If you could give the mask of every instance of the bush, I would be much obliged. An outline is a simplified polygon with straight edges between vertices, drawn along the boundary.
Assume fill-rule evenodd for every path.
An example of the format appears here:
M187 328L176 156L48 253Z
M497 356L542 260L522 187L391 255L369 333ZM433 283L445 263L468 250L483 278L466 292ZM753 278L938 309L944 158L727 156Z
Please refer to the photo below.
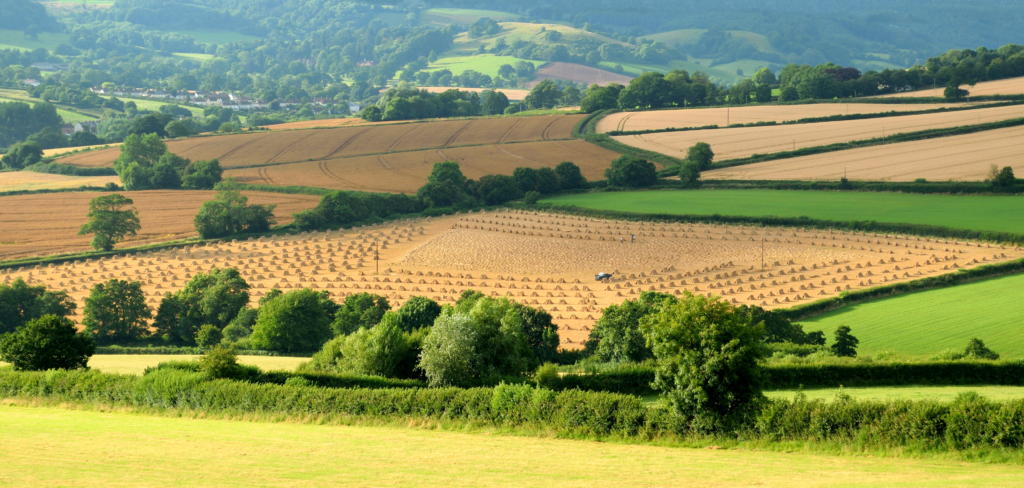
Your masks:
M195 338L197 346L204 348L208 348L220 343L223 337L221 329L211 324L207 324L200 327L196 334L196 338Z
M544 363L538 368L534 374L533 379L534 384L539 388L554 389L560 385L558 366L552 363Z
M0 358L12 364L16 370L34 370L86 368L89 358L95 352L95 344L89 336L77 332L73 322L66 318L53 315L45 315L29 322L13 333L0 335Z
M613 161L605 173L609 185L618 187L631 188L637 188L650 186L657 182L657 174L654 164L642 159L625 156L621 156Z
M217 379L221 378L236 379L245 379L258 376L259 372L258 368L238 364L236 355L233 349L217 345L209 350L199 361L199 371L203 373L208 379Z

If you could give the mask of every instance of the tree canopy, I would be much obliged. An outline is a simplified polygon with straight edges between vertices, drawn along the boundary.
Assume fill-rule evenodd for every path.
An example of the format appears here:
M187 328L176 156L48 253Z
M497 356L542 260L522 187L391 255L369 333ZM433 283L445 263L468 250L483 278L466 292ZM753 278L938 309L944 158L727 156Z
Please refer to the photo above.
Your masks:
M111 251L116 243L127 236L134 236L141 227L137 210L127 207L135 202L119 193L97 197L91 200L89 205L88 222L80 228L79 234L94 234L92 245L96 250Z

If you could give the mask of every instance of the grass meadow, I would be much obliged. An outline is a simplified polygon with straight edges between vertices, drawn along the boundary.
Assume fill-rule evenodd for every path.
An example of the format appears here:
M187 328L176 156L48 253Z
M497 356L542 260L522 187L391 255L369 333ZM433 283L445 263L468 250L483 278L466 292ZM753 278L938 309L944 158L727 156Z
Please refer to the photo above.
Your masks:
M1024 471L1017 465L968 463L926 459L840 456L797 452L770 452L741 449L698 449L454 432L399 427L335 426L149 416L131 413L35 407L0 403L0 450L0 485L25 487L46 486L104 487L119 486L191 486L196 487L325 486L376 487L384 486L517 487L604 487L669 486L731 487L756 485L786 487L968 486L1005 487L1024 485Z
M604 192L567 195L547 199L542 202L603 210L656 214L800 217L836 221L872 221L940 226L967 230L1024 233L1024 198L1018 196L944 195L879 192L849 192L766 190L664 190L648 191Z
M1020 330L1024 322L1024 309L1021 305L1021 292L1024 288L1024 275L1015 275L952 287L918 292L845 307L803 322L805 330L822 330L830 338L837 327L846 324L860 341L858 352L865 354L893 352L901 356L929 357L948 349L962 350L970 339L976 337L982 339L988 347L1001 354L1004 359L1024 359L1024 333Z
M501 66L506 64L514 66L518 62L523 61L532 63L538 67L544 63L541 61L534 61L512 56L502 56L490 54L479 54L477 55L443 57L430 64L428 71L434 71L444 69L448 69L454 75L459 75L468 70L473 70L493 77L497 76L499 70Z

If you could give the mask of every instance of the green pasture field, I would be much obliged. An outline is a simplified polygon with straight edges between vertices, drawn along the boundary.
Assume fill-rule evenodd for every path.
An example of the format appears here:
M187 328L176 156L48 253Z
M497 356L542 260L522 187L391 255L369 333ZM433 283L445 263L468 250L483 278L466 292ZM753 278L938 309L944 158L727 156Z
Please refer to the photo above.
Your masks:
M123 355L103 354L90 357L89 367L105 373L130 374L141 375L146 368L155 366L161 363L171 361L185 361L199 359L198 355L137 355L129 354ZM242 355L238 357L239 363L256 366L265 371L279 371L283 370L294 371L301 363L308 362L310 358L298 357L264 356L250 356Z
M27 51L42 48L49 50L54 50L59 44L70 42L70 35L63 33L52 33L48 32L40 33L33 38L18 30L4 29L0 29L0 49L13 49Z
M888 192L847 192L780 190L664 190L656 191L603 192L559 196L543 200L544 203L647 214L718 215L757 217L808 217L814 219L837 221L869 221L929 225L968 230L1024 233L1024 198L1017 196L914 194Z
M99 116L81 111L64 108L60 105L55 104L58 114L65 122L70 123L97 120ZM18 102L27 103L34 106L34 104L43 101L29 96L27 92L21 90L5 89L0 89L0 102Z
M518 62L523 61L532 63L538 67L545 63L542 61L536 61L510 56L501 56L490 54L478 54L480 55L443 57L438 59L428 67L425 71L435 71L443 69L447 69L455 75L459 75L468 70L473 70L493 77L497 76L499 68L503 65L508 64L513 66Z
M627 487L668 486L734 487L755 485L781 487L970 486L1009 487L1024 484L1024 472L1019 465L968 463L926 459L840 456L803 452L792 453L731 449L699 449L440 431L415 428L317 425L153 416L132 413L73 410L5 404L0 406L0 462L0 485L27 487L71 486L82 487L141 486L245 487L278 486L300 487L327 486L365 487L400 486L495 487Z
M992 401L1004 401L1024 399L1024 387L1016 386L903 386L899 387L832 388L828 389L790 390L780 390L765 392L769 398L784 399L793 399L798 392L804 394L808 400L822 400L829 401L835 399L840 393L851 397L856 400L889 401L897 400L914 401L928 400L939 401L953 401L958 395L969 392L973 392Z
M802 322L806 331L821 330L830 338L837 327L844 325L851 327L853 335L860 340L858 351L864 355L890 351L903 356L929 357L950 349L963 350L971 338L980 338L990 348L1006 359L1024 358L1024 308L1021 303L1024 293L1024 275L1015 275L946 288L930 290L848 306Z
M432 8L424 11L422 15L424 21L443 24L455 24L468 25L473 23L482 18L489 18L499 22L516 20L520 18L520 15L512 13L492 10L449 8Z
M125 97L118 97L122 102L126 102L130 101L134 102L139 110L159 111L162 106L175 104L156 100ZM199 117L203 116L203 109L196 107L180 104L177 105L188 110L195 116Z

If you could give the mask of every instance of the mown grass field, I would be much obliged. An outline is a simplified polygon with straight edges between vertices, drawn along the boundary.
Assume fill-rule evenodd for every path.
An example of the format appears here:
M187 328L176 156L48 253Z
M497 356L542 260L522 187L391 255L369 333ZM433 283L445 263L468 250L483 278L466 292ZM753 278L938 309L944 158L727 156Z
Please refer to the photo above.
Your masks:
M1016 275L947 288L919 292L846 307L804 322L804 330L822 330L830 337L839 325L848 325L860 342L858 350L865 354L892 351L900 355L927 357L948 349L962 350L971 338L977 337L1005 358L1024 358L1024 333L1020 330L1024 320L1024 309L1021 305L1021 292L1024 288L1024 275Z
M502 56L490 54L477 54L479 55L461 56L452 56L440 58L430 65L426 71L434 71L444 69L451 71L455 75L459 75L468 70L473 70L493 77L497 76L499 70L501 66L506 64L514 66L518 62L529 62L537 66L543 65L543 61L536 61L510 56Z
M548 203L597 209L642 213L700 215L714 215L798 217L837 221L872 221L929 225L971 230L1024 233L1024 198L1017 196L994 196L972 195L967 196L864 192L793 191L777 190L709 190L689 191L667 190L663 191L638 191L565 195L543 200Z
M784 399L792 399L798 392L804 394L808 400L834 400L838 394L847 395L857 400L869 400L886 401L895 400L918 401L924 400L941 401L953 401L959 395L969 392L973 392L992 401L1003 401L1024 399L1024 387L1016 386L902 386L900 387L877 387L828 389L792 390L780 390L765 392L769 398Z
M198 359L199 355L169 355L163 354L143 355L127 354L123 355L109 354L97 354L90 358L89 367L105 373L130 374L141 375L147 367L152 367L164 362L177 361L185 361ZM254 356L242 355L237 358L241 364L256 366L265 371L279 371L283 370L294 371L301 363L308 362L310 358L300 357L266 356Z
M492 487L501 486L570 488L575 487L690 486L713 487L763 486L794 487L960 486L1009 487L1024 484L1024 471L1017 465L968 463L918 459L862 457L754 451L741 449L697 449L435 431L411 428L330 426L145 416L137 414L0 405L0 435L1 485L22 487L51 486L103 487L118 486L192 486L196 487L325 486L367 487L404 486Z

